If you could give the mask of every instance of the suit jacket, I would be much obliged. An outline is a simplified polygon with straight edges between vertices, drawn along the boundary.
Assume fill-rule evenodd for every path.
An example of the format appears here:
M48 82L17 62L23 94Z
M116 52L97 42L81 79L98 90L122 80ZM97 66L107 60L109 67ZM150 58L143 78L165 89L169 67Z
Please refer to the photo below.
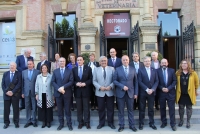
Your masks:
M99 67L99 62L94 61L94 63L93 61L94 66ZM86 65L90 66L91 64L91 62L90 62Z
M8 71L4 73L3 76L1 85L2 87L3 92L3 96L4 100L10 100L11 98L14 99L19 99L21 95L21 73L19 71L15 71L14 76L12 82L14 85L15 83L15 86L13 90L12 89L13 95L12 97L11 97L7 95L6 94L7 90L6 92L6 88L9 86L10 82L10 71ZM17 93L17 96L14 95Z
M129 63L129 66L131 66L135 68L134 62L133 61ZM144 66L143 62L139 62L139 68L144 67Z
M151 73L150 80L149 79L147 72L145 67L141 67L143 68L139 68L138 73L138 81L140 89L140 93L138 94L143 95L147 94L146 90L147 88L155 90L154 91L154 96L156 93L156 89L158 85L159 81L157 74L157 73L156 69L152 68L150 68Z
M25 66L25 62L24 55L19 55L19 57L18 55L16 59L17 69L20 73L21 72L24 70L28 69L27 66L26 64ZM30 60L34 61L32 56L31 56L27 58L28 60L26 61Z
M33 69L31 80L29 80L28 75L29 71L27 70L29 69L22 71L22 94L24 94L24 96L28 97L29 95L29 91L31 91L31 96L34 97L35 97L35 84L37 76L40 72L39 70Z
M90 97L90 95L92 88L91 90L92 78L92 70L89 66L85 65L83 67L82 79L80 79L78 75L78 71L79 67L76 67L72 69L74 77L74 95L76 98L85 97ZM82 82L86 84L86 86L84 87L79 87L75 85L79 82Z
M100 67L94 69L93 78L93 84L95 87L96 88L95 95L100 97L104 97L105 95L109 96L113 96L114 94L114 87L113 80L114 72L114 68L109 66L108 65L105 69L106 73L106 77L104 80L103 73L103 69L104 68ZM110 86L111 88L111 90L107 91L101 91L100 88L102 86L106 87Z
M72 87L74 80L74 79L73 75L72 70L69 69L65 67L65 70L63 76L65 77L62 79L60 71L60 68L54 70L52 78L52 84L54 88L54 96L56 97L60 97L62 95L58 90L60 87L64 86L65 93L63 94L65 98L66 97L72 97Z
M109 57L108 62L108 66L110 66L116 68L122 65L121 59L120 58L116 58L115 65L114 67L111 57L110 59Z
M163 71L162 68L160 68L158 69L157 70L158 77L159 81L158 88L160 95L158 96L162 97L162 95L167 94L172 98L174 98L175 100L176 92L175 88L177 81L175 73L175 70L171 68L167 68L167 72L166 72L168 75L167 84L165 84L163 75ZM168 88L169 92L167 93L163 92L162 89L162 88Z
M151 61L151 67L154 68L155 68L154 63L154 61ZM160 68L160 62L158 62L158 68Z
M127 86L128 87L128 91L127 91L130 98L132 98L135 96L133 95L138 95L138 84L137 75L135 69L133 67L129 66L129 70L127 78L126 77L123 66L121 66L115 69L117 70L115 71L113 79L114 80L113 84L114 83L116 87L116 97L121 98L125 95L126 91L123 90L124 86Z
M50 74L51 70L51 62L50 62L46 60L45 59L44 65L45 63L48 67L48 71ZM37 65L37 70L39 70L39 72L41 67L41 63L40 61Z

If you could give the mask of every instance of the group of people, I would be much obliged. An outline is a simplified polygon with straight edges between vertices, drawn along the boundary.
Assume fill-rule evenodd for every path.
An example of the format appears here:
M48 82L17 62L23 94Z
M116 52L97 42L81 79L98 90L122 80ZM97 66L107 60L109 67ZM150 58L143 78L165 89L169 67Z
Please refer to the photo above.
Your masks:
M177 72L173 69L168 67L168 63L167 59L163 59L159 62L157 52L152 52L151 57L145 56L141 63L139 53L135 52L132 55L133 61L130 61L128 56L124 55L120 58L115 57L117 53L114 48L110 48L110 54L111 58L107 59L106 55L99 58L99 62L95 61L95 56L92 52L89 56L90 62L85 65L84 63L84 59L81 55L76 57L76 55L72 53L67 57L70 62L67 66L66 63L66 59L62 57L57 53L55 55L55 62L50 62L46 60L46 54L41 52L40 56L41 62L39 62L35 70L33 58L30 56L31 52L28 48L23 55L18 56L16 62L10 62L10 70L3 74L2 83L2 89L4 93L4 130L8 127L10 123L9 119L10 107L12 103L13 109L13 118L16 129L19 127L19 101L20 97L24 98L25 107L21 99L20 109L26 108L26 118L27 122L24 127L26 128L32 125L37 128L37 119L42 122L42 128L46 127L51 127L51 123L53 119L53 106L57 106L59 125L57 130L61 130L64 126L64 114L66 117L67 125L70 131L73 131L71 115L71 110L74 110L73 101L73 94L76 102L77 113L78 129L80 129L84 126L88 129L90 129L90 106L92 110L98 109L99 121L98 130L105 126L106 118L108 126L112 129L116 129L114 123L114 106L115 98L118 111L118 116L119 132L123 131L125 126L124 115L125 104L126 105L128 114L129 129L135 132L137 131L134 118L134 109L139 109L139 130L143 129L146 105L148 108L149 126L156 131L157 128L154 123L154 103L156 110L160 109L161 121L162 122L160 127L163 128L167 126L166 109L166 101L168 105L170 120L170 125L173 131L177 131L175 117L175 101L179 106L180 121L178 125L180 127L183 125L184 109L186 107L187 118L186 127L190 129L190 120L192 113L192 107L196 102L197 91L199 84L198 74L192 69L190 62L186 60L182 60ZM38 113L38 118L36 118L36 113Z

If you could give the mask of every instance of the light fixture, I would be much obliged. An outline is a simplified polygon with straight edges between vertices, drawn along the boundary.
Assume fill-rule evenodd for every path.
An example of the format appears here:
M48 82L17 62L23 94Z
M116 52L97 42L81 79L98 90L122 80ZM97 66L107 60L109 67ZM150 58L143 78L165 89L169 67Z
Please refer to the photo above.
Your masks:
M70 51L71 50L74 48L70 47Z
M167 39L166 37L164 40L165 42L169 40Z
M63 45L64 41L62 40L60 40L60 44Z

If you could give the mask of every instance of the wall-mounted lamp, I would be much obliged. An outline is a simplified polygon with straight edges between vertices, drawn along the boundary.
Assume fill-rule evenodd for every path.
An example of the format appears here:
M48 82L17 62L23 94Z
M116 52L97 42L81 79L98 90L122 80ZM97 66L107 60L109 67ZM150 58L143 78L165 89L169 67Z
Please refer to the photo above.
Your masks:
M74 48L70 47L70 51L71 50Z
M165 42L169 40L167 39L166 37L164 40Z
M62 40L60 40L60 44L63 45L64 41Z

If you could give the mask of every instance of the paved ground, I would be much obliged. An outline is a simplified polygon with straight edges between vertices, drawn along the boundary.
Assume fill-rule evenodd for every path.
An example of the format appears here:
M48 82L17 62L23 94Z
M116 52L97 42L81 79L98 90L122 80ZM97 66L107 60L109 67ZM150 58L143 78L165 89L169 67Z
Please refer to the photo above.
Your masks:
M88 130L85 127L80 130L76 128L78 127L76 126L72 127L75 129L73 131L69 131L67 127L65 127L61 130L59 131L55 130L58 128L55 125L50 128L43 128L42 130L41 126L39 126L36 128L35 128L32 126L31 126L27 128L23 128L24 125L20 125L20 128L16 129L13 124L9 124L11 125L6 129L3 129L3 123L0 123L0 134L56 134L54 133L59 134L95 134L114 134L118 133L123 134L134 133L134 132L129 129L127 126L123 132L118 132L117 129L113 130L106 126L99 130L96 129L96 127L92 126L92 129ZM171 133L176 134L200 134L200 124L196 124L198 125L192 125L190 129L185 128L185 124L183 127L177 127L177 131L172 131L170 127L168 125L166 128L162 129L157 126L158 130L153 130L146 125L145 127L144 125L144 130L138 130L136 133L141 134L167 134Z

